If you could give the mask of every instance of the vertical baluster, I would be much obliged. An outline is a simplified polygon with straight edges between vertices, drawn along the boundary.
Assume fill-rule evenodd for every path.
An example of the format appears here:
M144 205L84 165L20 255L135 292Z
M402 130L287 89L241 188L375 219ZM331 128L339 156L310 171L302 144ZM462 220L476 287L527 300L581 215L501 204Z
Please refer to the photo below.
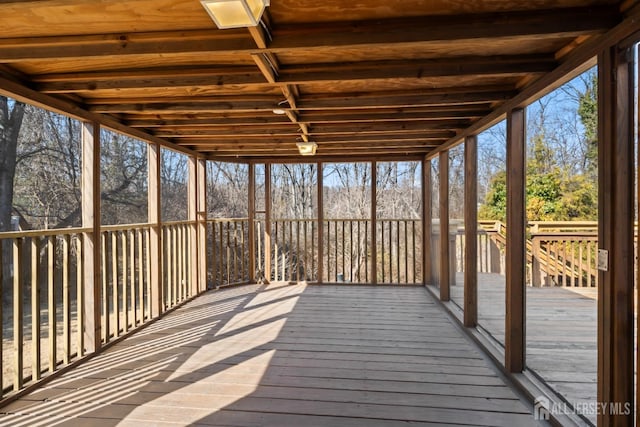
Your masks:
M578 281L577 286L581 287L584 286L583 276L584 270L583 256L584 256L583 248L585 242L581 240L579 241L578 242L578 257L579 262L578 269Z
M122 306L123 324L123 330L126 334L129 328L128 303L128 286L129 282L128 277L128 240L127 231L121 231L120 234L121 238L122 250L122 301L121 308Z
M364 234L365 232L364 239L365 250L364 252L365 274L365 282L369 283L370 279L369 272L369 259L368 252L367 248L369 247L369 221L367 221L366 223L365 221Z
M395 283L401 283L401 250L400 227L400 222L398 219L395 223L396 241L396 276Z
M109 331L108 290L108 277L107 250L106 237L105 233L101 233L100 239L101 249L101 267L103 272L102 277L102 333L101 331L103 344L108 341ZM79 303L79 298L77 298L76 306L78 315L83 310ZM77 263L80 263L79 255L77 255ZM80 280L77 276L75 280ZM78 327L80 327L79 322L78 323Z
M219 222L219 246L218 244L219 252L218 258L219 272L219 281L218 285L223 285L224 283L225 272L224 269L224 242L223 244L224 238L224 231L223 226L224 226L223 222Z
M112 275L111 274L112 282L112 307L111 307L113 319L113 337L119 337L120 325L118 289L119 276L118 271L118 261L117 257L118 251L118 245L117 232L110 232L111 236L111 253L112 257L111 261Z
M281 256L282 256L281 263L281 280L284 281L286 280L285 272L286 270L286 255L288 244L287 246L286 225L287 224L284 220L282 223L282 233Z
M23 384L23 294L22 259L23 245L22 238L12 239L13 247L13 339L14 361L14 379L13 381L14 391L21 389Z
M409 264L408 259L408 241L409 243L408 234L408 225L407 220L403 221L404 231L404 244L405 252L404 256L405 276L405 283L410 283L409 278L409 272L408 268Z
M579 274L578 270L578 266L579 266L576 254L577 252L577 246L579 242L574 240L571 243L571 260L572 282L572 286L579 286L577 280L578 274Z
M293 280L300 281L300 277L299 273L301 264L304 257L300 250L300 235L301 221L296 221L296 261L295 265L294 274L295 275Z
M233 281L238 282L239 275L238 272L238 245L237 226L237 222L235 219L233 222Z
M47 240L47 244L48 274L47 278L48 286L48 311L49 355L49 372L51 373L55 371L57 363L57 325L56 312L55 289L54 283L55 249L55 237L51 236Z
M135 231L138 245L137 252L137 260L138 278L137 289L138 293L137 306L136 325L144 322L144 273L145 259L143 249L143 244L145 229L137 229Z
M83 310L84 304L84 294L83 275L82 234L78 234L76 237L76 255L77 259L76 266L76 301L77 325L76 329L77 335L77 351L78 359L84 355L84 314ZM107 324L107 328L105 332L106 337L108 337L108 319L109 313L105 310L105 316ZM102 296L105 305L108 298L108 294L105 292ZM105 266L103 271L106 271L106 264Z
M307 246L308 240L308 225L309 221L304 221L303 225L304 241L304 253L303 276L303 280L308 281L306 280L310 280L310 278L308 274L309 258L308 245Z
M179 225L171 225L171 230L173 246L172 247L173 255L172 259L173 265L172 295L171 306L175 306L179 300L179 294L178 294L180 283L180 256L181 258L180 244Z
M345 233L345 229L346 221L342 220L344 221L341 221L342 235L341 239L342 255L342 271L343 277L345 280L347 276L346 272L345 259L346 246Z
M244 219L240 222L241 230L241 261L241 282L245 282L249 277L246 259L245 256L247 256L247 240L245 237L246 228Z
M41 375L41 350L40 331L41 327L40 306L39 268L39 258L40 246L38 237L31 237L31 308L32 326L31 330L32 346L32 377L34 381L39 380Z
M385 266L386 262L385 261L385 235L384 231L385 227L385 221L382 220L377 223L380 228L380 237L381 249L380 253L381 257L381 273L382 283L386 283ZM373 260L373 262L377 262L377 260Z
M593 249L592 243L589 239L587 242L587 286L589 287L593 286L593 283L592 278L593 272L591 256L591 252Z
M147 228L145 231L145 250L146 284L146 299L145 314L142 318L143 320L152 318L151 317L151 262L150 243L151 229Z
M288 221L289 229L289 234L288 249L289 247L288 254L288 261L287 265L288 271L288 280L291 281L293 280L292 276L293 272L294 260L296 258L296 254L294 253L293 234L293 226L294 220Z
M185 242L185 231L183 223L176 225L177 253L177 269L176 292L175 291L176 299L176 304L177 304L184 300L185 294L185 255L186 251Z
M62 265L63 273L62 271L63 313L63 344L64 348L63 359L63 364L68 364L70 359L71 342L70 335L70 317L69 286L69 248L70 244L68 235L64 235L61 240L62 244Z
M130 271L129 278L129 282L130 290L129 288L130 306L129 304L130 321L131 327L135 327L136 323L136 313L137 309L136 304L136 289L135 285L136 277L136 266L138 265L137 260L135 254L135 248L136 244L135 240L136 234L136 230L132 230L129 232L125 232L129 234L129 265Z
M339 262L338 253L338 222L337 219L334 223L334 253L335 275L335 279L337 282L338 266L338 260Z
M349 282L353 283L353 220L349 220Z
M256 242L249 242L249 244L256 244L256 251L257 255L256 262L256 269L264 273L264 266L262 260L262 237L261 232L262 234L261 222L256 220L255 224L256 228L256 232L255 234L256 238Z

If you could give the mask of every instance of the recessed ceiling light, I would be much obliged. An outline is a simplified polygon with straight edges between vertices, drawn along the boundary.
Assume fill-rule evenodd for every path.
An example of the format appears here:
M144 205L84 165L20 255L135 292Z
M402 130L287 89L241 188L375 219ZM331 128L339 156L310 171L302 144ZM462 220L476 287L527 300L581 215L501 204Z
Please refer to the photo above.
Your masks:
M269 6L269 0L201 0L201 3L214 21L219 29L237 28L257 26L259 23L266 6Z

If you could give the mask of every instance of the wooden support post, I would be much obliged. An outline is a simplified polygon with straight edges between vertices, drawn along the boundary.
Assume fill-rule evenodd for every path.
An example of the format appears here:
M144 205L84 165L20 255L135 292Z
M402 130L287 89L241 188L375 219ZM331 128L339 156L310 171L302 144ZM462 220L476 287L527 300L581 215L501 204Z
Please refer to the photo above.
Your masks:
M318 225L317 230L318 234L317 241L318 242L317 249L318 253L317 276L317 282L322 284L324 273L324 205L323 198L324 191L323 176L324 170L322 161L317 164L317 187Z
M531 279L531 287L542 287L542 266L540 261L541 251L541 239L537 236L531 236L532 250L532 256Z
M203 292L207 290L207 276L208 268L207 245L207 160L198 157L197 164L197 247L198 292Z
M251 163L248 166L248 225L248 257L249 255L248 270L249 275L248 279L251 284L256 282L256 249L255 216L255 164Z
M371 164L371 272L371 283L375 285L377 282L377 242L377 162L373 161Z
M188 235L184 236L186 244L184 249L187 254L188 264L183 267L186 270L184 275L191 287L190 292L186 289L190 296L198 295L199 291L198 255L197 236L197 232L198 210L197 212L199 194L197 170L197 158L194 156L188 156L188 183L187 218L190 223L188 227Z
M83 234L83 248L84 260L83 265L84 303L82 308L84 312L84 342L88 353L95 352L101 348L101 313L100 292L102 268L101 270L100 199L101 190L100 183L100 126L96 123L82 122L82 226L92 230Z
M159 144L148 144L148 220L150 227L149 241L150 253L149 257L150 261L150 294L149 299L151 306L151 317L154 318L160 315L163 310L163 261L161 211L160 170L161 172L161 149Z
M598 70L599 132L598 144L599 160L598 166L599 176L598 192L599 216L598 239L599 244L598 331L598 402L605 407L619 411L605 410L598 414L598 426L622 426L633 425L634 397L634 313L633 309L634 285L634 206L633 202L634 176L634 145L632 116L634 109L633 88L632 49L613 46L600 54ZM602 261L606 261L608 268L604 268Z
M510 372L521 372L525 365L525 297L526 275L526 247L525 232L526 222L525 199L525 177L526 129L524 109L516 109L507 114L507 199L506 230L506 291L505 346L505 368Z
M439 195L440 249L439 279L440 293L440 300L445 301L450 301L450 260L449 225L449 152L446 150L439 153Z
M478 280L477 257L477 230L478 226L477 215L477 136L467 136L465 140L464 155L465 174L464 181L465 185L464 196L464 205L465 209L464 216L464 235L465 239L464 252L464 325L468 327L475 327L477 324L477 284Z
M265 193L264 197L265 209L265 219L264 242L264 276L265 283L269 283L271 280L271 206L272 202L271 187L271 163L265 163Z
M422 219L423 223L422 232L422 252L423 274L423 283L425 286L433 283L432 271L433 267L432 262L432 191L431 168L431 160L425 158L422 162Z

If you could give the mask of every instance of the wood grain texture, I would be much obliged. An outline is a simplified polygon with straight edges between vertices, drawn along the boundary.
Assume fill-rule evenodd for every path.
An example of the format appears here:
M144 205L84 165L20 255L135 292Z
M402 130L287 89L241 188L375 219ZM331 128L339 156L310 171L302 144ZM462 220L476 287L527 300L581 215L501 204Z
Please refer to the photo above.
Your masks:
M373 426L430 425L439 424L462 425L472 420L474 425L499 426L535 426L531 411L514 393L423 288L319 286L273 284L268 286L252 285L209 292L120 343L74 371L51 382L47 387L1 409L0 421L4 424L23 423L35 426L58 420L71 424L118 425L150 424L160 420L168 425L220 425Z
M525 297L526 269L526 213L525 209L526 129L525 111L521 109L511 111L507 118L507 205L506 266L505 368L510 372L521 372L525 365L526 340L525 333L525 316L526 312Z
M345 0L334 0L320 4L306 1L275 3L268 8L259 28L218 31L199 2L188 0L116 0L93 2L88 0L0 1L0 63L0 88L10 95L29 93L15 86L20 85L54 96L47 98L35 97L36 102L57 106L61 100L73 104L63 109L126 131L128 124L136 124L132 134L169 146L195 149L208 157L235 156L243 161L283 153L268 150L283 135L272 128L254 129L262 139L259 151L238 145L218 152L185 140L182 131L139 120L141 114L150 119L169 114L186 121L199 114L209 114L243 126L248 115L254 114L262 124L278 127L284 117L292 124L290 142L316 140L319 128L334 122L357 127L363 120L355 115L355 110L389 135L405 132L406 139L416 139L410 125L397 129L398 112L420 107L454 107L483 106L475 115L451 109L446 117L413 115L405 118L416 121L425 118L450 133L433 146L414 147L411 151L370 141L376 155L414 154L425 156L455 143L503 115L502 106L530 88L547 87L585 62L585 52L594 57L598 41L617 37L608 32L626 18L625 27L633 27L634 10L613 0L591 0L476 2L377 1L353 4ZM196 135L211 144L223 143L228 134L203 133ZM361 153L333 150L325 153L333 158ZM285 100L285 117L272 113ZM577 60L573 51L581 51ZM328 121L324 114L334 114Z

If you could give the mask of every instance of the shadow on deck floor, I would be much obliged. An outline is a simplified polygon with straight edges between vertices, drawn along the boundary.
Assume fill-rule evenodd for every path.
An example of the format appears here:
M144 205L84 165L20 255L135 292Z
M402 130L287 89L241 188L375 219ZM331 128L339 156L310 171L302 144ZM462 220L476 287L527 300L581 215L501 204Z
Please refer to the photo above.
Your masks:
M0 409L0 425L23 426L261 426L296 427L465 425L520 426L536 425L530 410L503 381L478 350L452 322L424 288L412 288L285 285L246 285L207 293L28 396Z

